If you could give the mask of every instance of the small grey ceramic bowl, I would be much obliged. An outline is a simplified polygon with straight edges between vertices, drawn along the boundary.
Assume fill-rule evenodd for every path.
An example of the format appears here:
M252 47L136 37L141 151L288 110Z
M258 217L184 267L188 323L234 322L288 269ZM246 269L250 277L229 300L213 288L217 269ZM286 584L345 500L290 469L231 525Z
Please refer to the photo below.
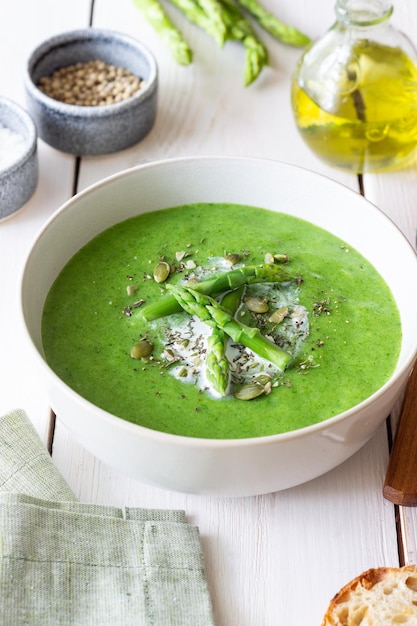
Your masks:
M36 123L39 135L46 143L61 151L81 156L107 154L127 148L139 142L149 133L156 119L158 76L157 65L154 57L148 49L133 38L124 34L102 29L88 28L64 33L53 37L37 47L30 56L25 75L25 84L28 109ZM80 62L85 63L95 60L100 60L108 64L124 68L143 80L144 84L139 91L127 99L120 102L102 106L83 106L63 103L44 94L37 86L42 77L49 76L58 69Z
M2 142L6 157L1 158L0 167L0 220L10 216L22 207L32 196L37 186L38 178L37 133L35 125L29 114L21 107L10 99L0 97L0 131L5 135Z

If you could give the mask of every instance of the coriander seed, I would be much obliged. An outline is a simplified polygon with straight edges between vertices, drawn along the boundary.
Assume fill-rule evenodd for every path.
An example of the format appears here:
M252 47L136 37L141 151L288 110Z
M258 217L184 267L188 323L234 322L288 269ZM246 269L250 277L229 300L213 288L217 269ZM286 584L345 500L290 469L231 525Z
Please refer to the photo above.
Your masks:
M46 95L54 99L68 104L80 106L105 106L128 99L140 90L145 84L141 78L133 74L127 69L106 63L100 60L94 60L84 63L80 62L57 69L53 74L41 78L38 83L39 89Z

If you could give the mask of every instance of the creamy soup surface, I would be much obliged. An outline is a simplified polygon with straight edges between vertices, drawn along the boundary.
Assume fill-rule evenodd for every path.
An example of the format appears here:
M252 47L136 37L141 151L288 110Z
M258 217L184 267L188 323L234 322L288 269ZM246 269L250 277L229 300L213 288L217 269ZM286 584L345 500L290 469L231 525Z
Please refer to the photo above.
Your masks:
M401 340L400 316L388 286L372 265L346 243L308 222L282 213L249 206L200 203L145 213L120 223L98 235L78 252L63 269L50 290L43 312L42 333L45 356L52 369L75 391L103 409L126 420L155 430L195 437L223 439L266 436L301 428L329 418L359 403L383 385L393 372L399 355ZM268 319L276 308L288 311L285 323L302 320L296 339L283 344L292 357L284 372L276 370L261 359L249 363L242 382L239 369L233 365L233 355L238 359L248 352L229 341L228 356L232 369L228 394L220 398L204 380L205 334L212 332L207 324L196 321L193 325L195 353L183 354L183 363L175 345L167 353L167 344L177 329L182 338L190 329L190 314L183 311L148 323L141 314L141 308L166 297L168 284L188 285L243 266L263 264L275 255L274 264L281 264L291 279L277 284L249 285L243 296L267 300L269 309L262 319ZM252 376L268 375L272 383L266 392L251 400L236 399L234 392ZM144 338L153 344L152 354L141 359L131 358L131 348ZM242 322L252 326L261 318L243 305L235 315ZM172 268L165 282L157 283L153 276L154 268L163 260ZM269 333L271 325L267 323L265 333Z

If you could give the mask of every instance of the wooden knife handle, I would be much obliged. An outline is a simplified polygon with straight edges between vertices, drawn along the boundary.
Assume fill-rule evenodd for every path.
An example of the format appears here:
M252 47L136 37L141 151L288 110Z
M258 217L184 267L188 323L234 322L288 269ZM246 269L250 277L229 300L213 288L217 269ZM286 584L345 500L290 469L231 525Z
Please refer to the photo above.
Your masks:
M408 381L398 425L389 461L383 489L383 496L387 499L396 504L404 506L417 506L417 365L415 365Z

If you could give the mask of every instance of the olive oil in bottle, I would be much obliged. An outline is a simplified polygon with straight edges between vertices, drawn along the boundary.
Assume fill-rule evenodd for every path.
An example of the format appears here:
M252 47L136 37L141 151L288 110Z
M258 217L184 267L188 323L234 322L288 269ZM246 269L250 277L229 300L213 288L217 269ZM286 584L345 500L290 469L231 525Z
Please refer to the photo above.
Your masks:
M414 52L407 40L389 25L388 21L393 7L384 0L338 0L336 7L337 21L324 37L306 50L299 63L292 82L292 106L297 127L303 139L319 158L331 165L360 173L378 171L393 168L404 162L414 151L417 145L417 65Z

